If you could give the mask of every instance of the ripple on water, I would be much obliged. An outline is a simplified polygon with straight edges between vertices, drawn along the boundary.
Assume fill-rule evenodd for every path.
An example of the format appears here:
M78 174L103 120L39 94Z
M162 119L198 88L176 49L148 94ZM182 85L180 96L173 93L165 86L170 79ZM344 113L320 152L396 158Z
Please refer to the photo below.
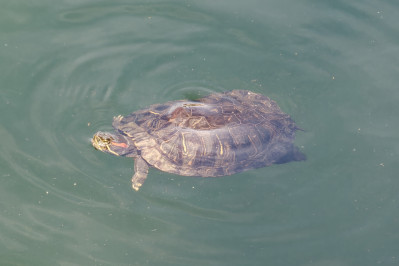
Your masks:
M90 144L90 138L97 130L110 130L113 116L120 114L124 115L157 103L183 99L193 100L210 94L233 89L251 89L242 85L254 85L249 81L254 78L251 72L246 82L236 77L223 64L213 61L215 53L224 54L220 61L227 60L234 70L241 69L236 56L251 62L258 54L259 42L241 29L230 26L226 30L219 26L220 18L197 9L175 4L106 5L99 4L64 11L58 16L61 26L60 33L54 31L50 48L39 56L32 66L32 78L29 89L25 91L28 130L19 134L30 137L23 143L19 143L5 128L1 135L18 147L2 157L15 170L9 174L23 178L24 187L17 190L27 196L27 204L14 211L24 216L22 221L10 227L10 233L26 238L47 242L57 238L64 238L67 253L86 256L85 251L77 250L81 241L97 244L103 240L97 234L115 235L114 241L120 241L118 247L135 247L149 253L171 244L176 248L181 247L181 242L170 243L169 237L160 242L158 247L154 246L149 232L160 229L178 234L192 233L178 226L181 216L189 216L192 221L199 219L207 223L240 220L242 216L205 204L201 206L185 200L192 197L193 192L186 188L183 192L170 176L152 169L150 173L157 182L152 183L156 196L132 192L129 185L133 164L131 159L124 160L94 151ZM175 186L169 190L182 198L169 198L165 185ZM81 240L80 232L87 232L91 239ZM21 250L27 247L17 241L12 245ZM131 235L141 238L133 245ZM123 224L125 220L134 221L135 225ZM4 217L0 222L7 224L12 222ZM28 221L33 226L22 228ZM129 234L118 228L119 223ZM119 216L124 218L117 221L112 219ZM203 244L201 249L212 250ZM246 219L252 219L254 215L247 215ZM189 238L185 242L191 248ZM115 214L104 217L104 213ZM163 236L160 230L156 234Z
M197 75L189 61L204 62L195 52L196 42L191 42L202 33L208 31L211 24L219 21L214 17L199 10L179 5L149 4L135 5L99 5L82 7L65 11L58 16L60 22L72 26L63 28L62 34L55 33L52 37L53 46L37 59L32 68L32 81L26 94L30 133L30 141L24 146L29 149L26 153L22 149L17 155L29 161L27 167L34 167L38 170L27 173L25 169L18 169L21 176L32 186L42 191L49 191L52 195L72 204L83 204L92 205L95 201L85 199L80 193L79 189L91 191L100 204L104 201L101 194L95 192L97 187L113 187L115 181L110 181L108 176L115 176L115 168L106 168L106 162L124 165L124 160L115 160L93 151L89 139L96 130L111 130L112 117L119 114L127 114L152 104L181 99L195 99L216 92L220 92L226 90L210 82L195 79ZM129 176L121 178L128 186L131 169L124 170ZM117 21L121 27L116 27L109 21ZM93 23L103 30L92 27ZM158 23L156 27L150 23ZM74 25L81 24L77 29ZM114 195L115 201L119 197Z
M195 100L213 93L225 91L226 89L214 85L209 82L203 81L184 81L165 88L162 92L163 99L164 98L177 100L182 99Z

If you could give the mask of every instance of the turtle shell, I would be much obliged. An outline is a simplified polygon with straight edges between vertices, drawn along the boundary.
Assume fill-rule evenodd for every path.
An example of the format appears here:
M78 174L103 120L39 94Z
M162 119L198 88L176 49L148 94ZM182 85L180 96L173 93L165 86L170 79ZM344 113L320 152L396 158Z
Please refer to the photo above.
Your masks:
M292 119L286 114L282 112L277 104L266 96L245 90L234 90L228 92L212 94L206 97L193 101L182 100L153 105L147 109L138 111L124 117L120 116L114 118L113 126L118 132L131 138L138 151L139 155L150 165L164 171L181 175L211 177L228 175L254 168L262 167L277 163L282 163L294 160L304 160L304 156L293 144L295 130L298 129Z

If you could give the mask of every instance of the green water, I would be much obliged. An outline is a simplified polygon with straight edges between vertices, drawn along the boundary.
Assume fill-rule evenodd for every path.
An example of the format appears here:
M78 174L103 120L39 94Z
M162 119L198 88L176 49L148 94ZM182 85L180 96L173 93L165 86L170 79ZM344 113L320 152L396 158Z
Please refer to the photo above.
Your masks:
M399 106L399 2L386 0L334 1L290 1L286 0L248 1L70 1L24 1L2 0L0 16L0 265L323 265L327 266L368 265L399 265L399 126L398 122ZM149 176L139 193L131 190L130 181L133 171L133 159L112 156L93 150L89 140L97 130L110 130L113 116L138 110L152 104L232 89L247 89L270 96L306 131L297 133L296 143L306 154L309 160L253 170L228 177L209 179L183 177L150 169Z

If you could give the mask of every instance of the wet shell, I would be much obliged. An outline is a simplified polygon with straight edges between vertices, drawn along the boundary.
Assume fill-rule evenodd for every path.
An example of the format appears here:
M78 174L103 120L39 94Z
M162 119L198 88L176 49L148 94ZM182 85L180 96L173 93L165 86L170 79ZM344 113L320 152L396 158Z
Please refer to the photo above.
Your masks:
M113 126L120 133L131 139L138 151L140 156L150 165L164 171L181 175L211 177L228 175L254 168L262 167L277 163L283 163L295 160L304 160L305 156L293 144L295 132L298 128L289 116L281 111L278 105L266 96L245 90L236 90L228 92L212 94L196 101L190 101L182 100L153 105L147 109L138 111L124 117L119 116L114 119Z

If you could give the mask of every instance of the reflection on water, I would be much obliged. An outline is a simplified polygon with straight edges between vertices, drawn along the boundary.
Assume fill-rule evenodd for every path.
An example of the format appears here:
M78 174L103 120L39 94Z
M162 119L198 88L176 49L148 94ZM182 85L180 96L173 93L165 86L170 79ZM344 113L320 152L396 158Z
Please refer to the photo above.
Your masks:
M165 88L162 91L162 95L164 98L179 99L178 97L181 97L181 99L194 100L204 97L213 93L226 91L228 89L214 86L216 85L206 83L205 81L184 81Z
M396 25L398 8L397 3L366 1L362 4L337 2L308 5L298 2L223 1L143 3L98 3L63 1L54 5L41 0L30 6L15 1L4 6L0 13L0 56L0 117L0 166L1 170L0 203L0 264L21 265L205 265L265 265L368 265L397 263L396 211L397 195L397 126L398 100L396 66L398 54ZM153 104L180 99L195 99L212 93L244 88L269 96L306 131L297 136L296 144L302 146L309 158L306 163L270 167L222 178L206 179L181 177L151 169L145 186L138 194L130 190L130 182L133 165L132 159L112 157L94 151L89 140L96 130L110 130L113 116L132 112Z

